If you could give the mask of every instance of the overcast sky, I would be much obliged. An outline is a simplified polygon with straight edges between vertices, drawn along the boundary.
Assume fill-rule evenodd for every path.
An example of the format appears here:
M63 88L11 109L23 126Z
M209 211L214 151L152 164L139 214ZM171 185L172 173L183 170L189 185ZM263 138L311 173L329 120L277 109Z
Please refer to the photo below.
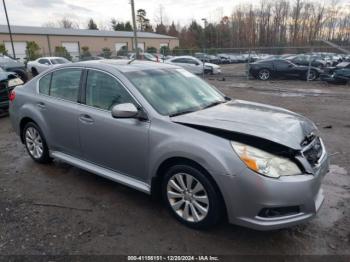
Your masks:
M67 17L79 24L81 28L85 28L88 20L90 17L94 19L100 28L110 26L110 19L113 17L120 21L124 21L131 20L130 0L6 0L8 12L11 24L16 25L24 25L41 26L50 22L56 22L63 17ZM146 10L148 19L149 17L152 24L158 22L160 3L163 6L167 24L173 21L182 25L188 24L193 19L199 21L204 17L211 21L217 21L224 15L230 15L235 5L249 3L259 3L259 0L135 0L136 10L142 8ZM0 24L6 23L2 2L0 0ZM349 5L350 0L312 0L322 2L330 2L335 1L344 3Z
M86 22L90 17L94 18L99 25L109 23L110 18L114 17L118 20L123 21L131 20L130 0L6 0L8 12L11 24L16 25L27 25L40 26L49 22L54 22L65 16L75 20L80 23L81 28L85 26ZM235 3L240 2L236 0L141 0L135 0L136 10L142 8L146 10L148 16L153 24L158 16L160 3L164 8L165 17L171 22L186 24L194 18L198 20L204 17L208 18L209 20L218 18L222 15L230 14ZM2 2L0 0L0 24L6 24Z

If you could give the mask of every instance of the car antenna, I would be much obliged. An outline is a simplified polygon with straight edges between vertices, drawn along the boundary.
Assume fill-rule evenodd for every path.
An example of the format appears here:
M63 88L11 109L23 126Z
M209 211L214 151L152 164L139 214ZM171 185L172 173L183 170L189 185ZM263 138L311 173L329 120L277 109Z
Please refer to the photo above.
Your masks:
M136 58L133 59L127 62L129 63L126 64L130 64L136 60Z

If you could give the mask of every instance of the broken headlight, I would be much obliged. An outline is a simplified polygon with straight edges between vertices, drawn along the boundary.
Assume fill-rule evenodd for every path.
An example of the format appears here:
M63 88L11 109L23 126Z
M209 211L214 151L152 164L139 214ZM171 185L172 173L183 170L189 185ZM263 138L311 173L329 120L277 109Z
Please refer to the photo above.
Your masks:
M281 176L287 176L300 174L301 172L297 165L289 159L271 154L260 149L233 141L231 141L232 146L234 150L243 162L252 170L262 175L274 178L278 178Z

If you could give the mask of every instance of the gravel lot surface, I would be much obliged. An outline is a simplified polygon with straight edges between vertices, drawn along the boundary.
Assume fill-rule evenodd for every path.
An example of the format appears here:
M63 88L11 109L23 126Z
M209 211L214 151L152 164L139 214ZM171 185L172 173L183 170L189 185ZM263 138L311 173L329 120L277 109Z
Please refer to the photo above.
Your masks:
M331 170L324 180L325 202L317 217L305 224L290 228L267 232L260 232L224 223L208 231L197 231L184 227L173 219L158 200L154 200L144 194L55 160L51 165L40 165L33 162L26 153L23 145L12 130L8 116L0 118L0 254L98 254L211 254L215 255L232 254L291 254L295 255L308 254L350 254L350 158L350 86L332 86L317 81L309 83L303 81L283 80L263 82L255 80L248 80L235 70L244 70L243 65L223 66L225 81L217 77L209 77L208 81L217 87L227 95L234 98L248 100L280 106L302 114L313 120L319 127L331 157Z

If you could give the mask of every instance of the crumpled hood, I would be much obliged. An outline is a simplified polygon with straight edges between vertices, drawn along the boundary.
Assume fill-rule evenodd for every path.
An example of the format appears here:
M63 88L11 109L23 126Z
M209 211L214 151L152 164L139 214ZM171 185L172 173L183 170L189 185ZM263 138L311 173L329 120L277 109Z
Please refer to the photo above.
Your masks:
M293 112L277 107L240 100L232 100L232 101L209 108L191 113L170 118L175 122L185 124L213 128L251 136L268 140L295 150L300 150L302 141L312 133L318 133L317 128L313 122L302 116Z

